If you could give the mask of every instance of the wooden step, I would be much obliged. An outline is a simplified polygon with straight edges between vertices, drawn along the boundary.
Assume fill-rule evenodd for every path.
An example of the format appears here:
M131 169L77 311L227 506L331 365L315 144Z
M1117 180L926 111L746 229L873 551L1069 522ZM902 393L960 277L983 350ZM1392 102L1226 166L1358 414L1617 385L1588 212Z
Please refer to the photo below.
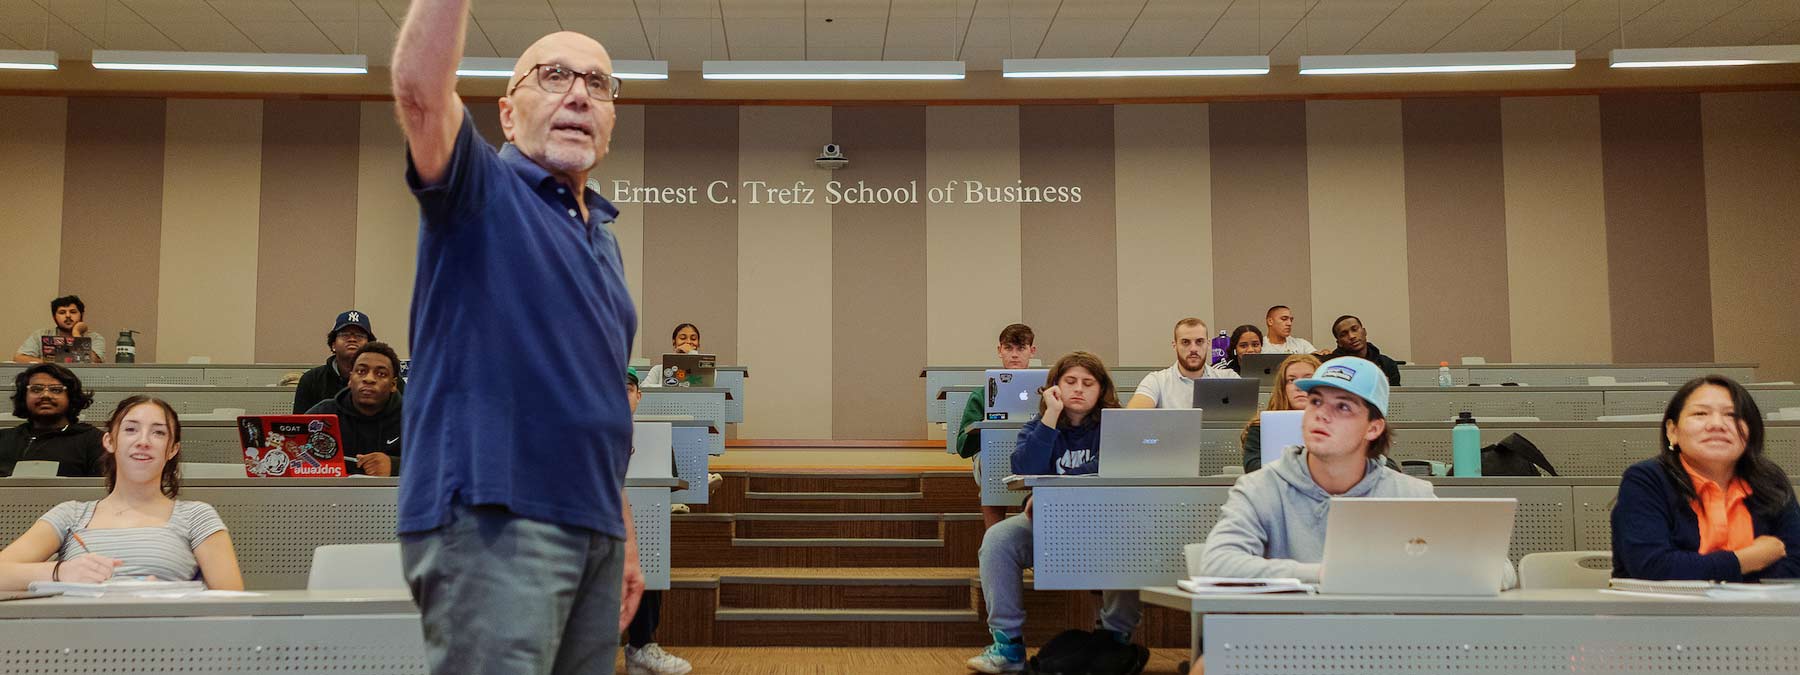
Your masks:
M975 610L902 609L888 610L789 609L785 610L753 609L720 609L715 613L714 634L717 646L955 646L978 647L989 642L985 627Z
M944 472L938 471L901 473L847 471L773 472L724 471L722 485L711 494L708 505L693 505L695 512L730 513L775 513L798 512L840 513L866 512L959 513L979 511L979 490L968 473L957 471ZM892 495L907 495L903 499Z
M778 537L766 529L754 537L739 537L737 528L746 525L753 529L773 521L751 520L739 524L734 514L701 513L671 516L671 559L674 567L866 567L871 566L932 567L974 567L984 527L977 514L949 514L940 516L939 533L928 537ZM855 528L861 514L833 518L816 516L817 527Z
M770 574L761 570L751 574L722 573L718 578L720 607L731 609L908 609L973 610L975 570L967 568L927 569L908 575L906 570L891 571L878 576L866 576L853 569L840 569L831 574Z
M735 534L737 538L878 538L901 539L939 539L941 535L941 516L934 514L737 514Z
M917 473L792 473L758 472L745 474L746 492L919 492L921 475Z

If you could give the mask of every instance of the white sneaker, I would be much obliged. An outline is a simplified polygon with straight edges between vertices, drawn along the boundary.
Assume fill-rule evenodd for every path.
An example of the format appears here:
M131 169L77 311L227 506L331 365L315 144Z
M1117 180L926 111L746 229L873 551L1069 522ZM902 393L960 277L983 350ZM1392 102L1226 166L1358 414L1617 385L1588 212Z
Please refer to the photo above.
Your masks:
M709 493L712 491L717 489L722 482L723 478L720 473L709 473L707 480Z
M663 651L657 643L650 643L641 648L634 648L628 645L625 650L625 661L627 668L627 675L684 675L692 670L692 665L686 660Z
M671 514L686 514L690 513L690 507L685 504L671 504Z

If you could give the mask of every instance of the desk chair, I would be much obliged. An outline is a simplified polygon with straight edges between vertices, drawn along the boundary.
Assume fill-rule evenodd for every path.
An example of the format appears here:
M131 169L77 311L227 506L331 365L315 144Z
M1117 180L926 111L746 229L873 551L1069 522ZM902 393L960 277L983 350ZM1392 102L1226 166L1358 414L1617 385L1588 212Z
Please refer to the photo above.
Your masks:
M306 590L346 590L407 589L403 574L399 544L395 542L376 544L337 544L315 547Z
M1610 551L1565 551L1530 553L1521 559L1519 572L1521 589L1602 589L1607 587L1613 568L1613 559Z

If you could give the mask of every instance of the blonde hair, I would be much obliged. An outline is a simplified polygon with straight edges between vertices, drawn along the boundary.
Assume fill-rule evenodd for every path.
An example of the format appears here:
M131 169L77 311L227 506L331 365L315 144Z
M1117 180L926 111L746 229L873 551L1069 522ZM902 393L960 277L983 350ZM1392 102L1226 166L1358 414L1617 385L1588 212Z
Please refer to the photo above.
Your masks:
M1184 327L1198 326L1209 331L1211 330L1202 319L1195 317L1187 317L1178 321L1172 330L1172 334Z
M1312 366L1316 371L1323 364L1318 358L1310 354L1293 354L1284 359L1280 364L1276 373L1276 389L1271 394L1263 411L1281 411L1294 410L1285 392L1288 373L1293 366L1303 364ZM1240 436L1240 445L1246 440L1250 426L1260 424L1260 410L1246 426Z

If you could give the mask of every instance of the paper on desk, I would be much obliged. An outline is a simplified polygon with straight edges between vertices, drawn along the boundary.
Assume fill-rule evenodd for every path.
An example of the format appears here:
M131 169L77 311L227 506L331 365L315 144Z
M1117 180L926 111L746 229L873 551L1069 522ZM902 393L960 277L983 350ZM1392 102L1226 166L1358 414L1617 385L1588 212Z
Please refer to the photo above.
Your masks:
M131 597L166 599L197 599L218 598L265 597L266 593L242 591L205 589L196 591L183 591L177 590L134 593Z
M1231 595L1289 593L1316 593L1316 586L1302 582L1296 578L1245 578L1196 576L1186 579L1177 580L1177 584L1182 590L1198 595Z
M1751 583L1717 582L1701 580L1671 580L1665 581L1630 579L1610 579L1608 590L1615 593L1728 600L1755 600L1800 601L1800 586L1785 584L1768 585Z
M100 583L88 583L36 581L29 584L28 590L32 592L53 592L72 597L141 597L151 593L192 593L206 590L204 583L199 581L154 581L136 578L117 578Z

